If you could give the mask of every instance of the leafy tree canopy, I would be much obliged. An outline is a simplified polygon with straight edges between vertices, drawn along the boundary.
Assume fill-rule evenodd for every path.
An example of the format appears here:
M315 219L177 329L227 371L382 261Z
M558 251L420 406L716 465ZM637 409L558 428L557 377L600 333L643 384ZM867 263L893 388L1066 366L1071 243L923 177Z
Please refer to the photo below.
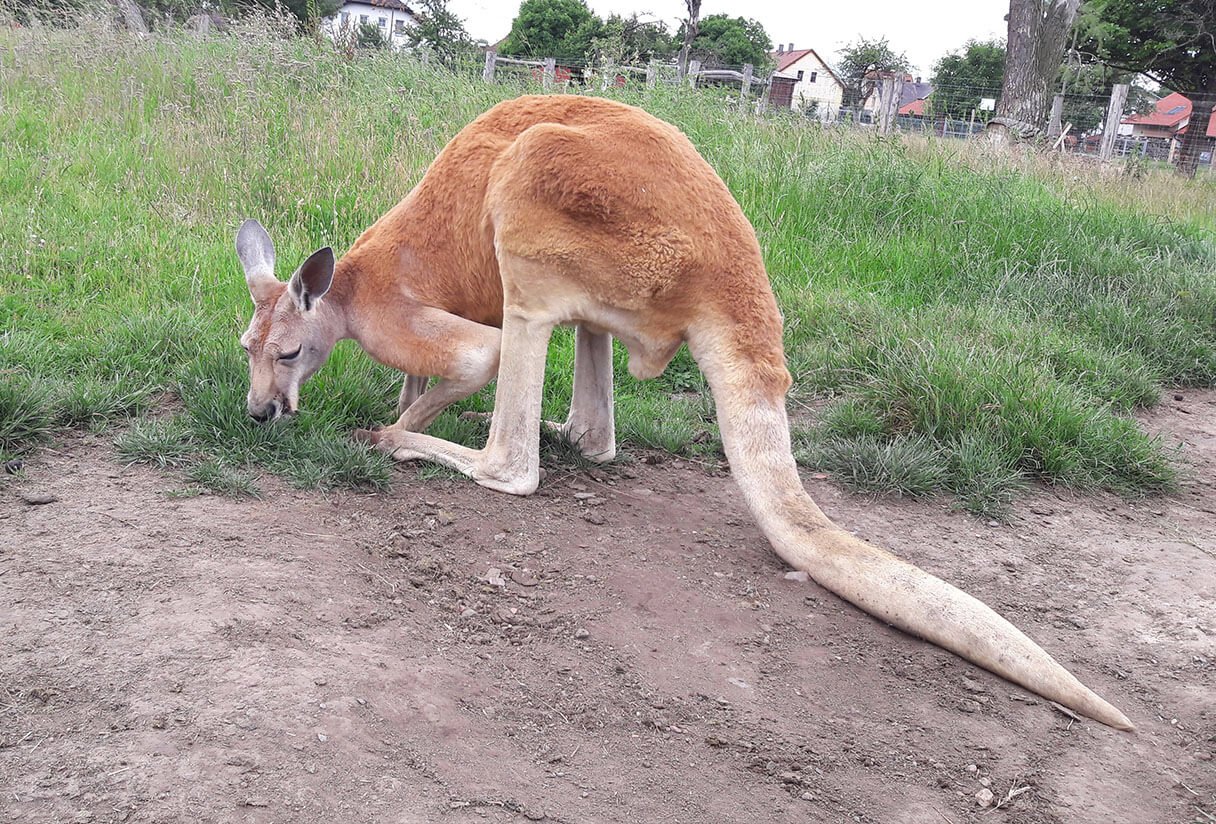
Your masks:
M430 49L445 63L452 63L458 55L471 49L473 43L463 24L462 20L448 9L446 0L414 0L418 4L419 22L409 30L409 45L413 47L424 47Z
M932 103L935 112L944 113L957 117L965 115L978 106L982 97L996 98L1001 88L1005 58L1005 47L1001 39L986 41L968 40L960 50L949 52L936 62L930 82L933 86Z
M674 56L680 45L661 21L642 20L636 13L627 18L614 14L609 16L600 28L599 34L593 39L592 50L599 61L621 64L643 64L652 59L666 60Z
M904 73L910 71L910 63L905 53L895 52L886 38L870 40L860 36L857 41L846 45L839 50L838 73L846 87L845 105L854 105L861 98L864 75L871 69Z
M531 57L554 57L560 61L571 62L583 60L592 48L592 41L601 35L602 21L592 13L584 0L524 0L501 49L506 54Z
M770 62L768 55L773 47L772 42L761 24L755 20L721 14L716 14L700 19L698 33L691 45L690 55L707 67L724 66L738 67L750 63L761 72ZM682 31L678 39L683 40Z
M1143 73L1170 89L1187 94L1216 89L1216 0L1088 0L1079 23L1080 48L1108 65L1127 71Z

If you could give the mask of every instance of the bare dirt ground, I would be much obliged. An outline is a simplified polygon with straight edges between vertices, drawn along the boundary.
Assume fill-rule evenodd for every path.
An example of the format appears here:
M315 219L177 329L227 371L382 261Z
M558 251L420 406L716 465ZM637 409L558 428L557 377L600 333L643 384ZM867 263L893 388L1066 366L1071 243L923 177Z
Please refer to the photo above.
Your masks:
M863 498L808 475L807 488L834 518L993 604L1138 724L1132 735L1071 719L1031 695L920 641L881 625L812 584L790 581L749 518L729 477L686 461L654 458L594 473L552 465L538 495L517 500L456 479L423 481L407 466L387 495L304 493L267 479L262 501L174 495L186 483L172 473L118 464L104 436L61 440L0 492L0 820L19 822L907 822L1214 822L1216 811L1216 393L1191 393L1144 416L1147 426L1184 445L1193 476L1177 496L1131 501L1040 489L1019 502L1013 523L995 527L937 503ZM41 491L58 497L44 506L22 500ZM999 810L976 802L986 788Z

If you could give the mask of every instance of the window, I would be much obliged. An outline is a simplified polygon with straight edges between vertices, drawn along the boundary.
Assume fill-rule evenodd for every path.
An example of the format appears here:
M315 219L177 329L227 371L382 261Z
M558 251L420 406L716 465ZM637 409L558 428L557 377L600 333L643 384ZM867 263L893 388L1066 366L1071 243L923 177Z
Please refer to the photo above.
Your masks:
M816 81L817 75L817 71L812 71L810 75L809 82L811 83L815 83Z
M361 25L368 23L368 15L362 13L359 17L359 21Z
M797 73L797 81L803 81L804 71L800 70Z
M405 35L405 25L406 21L402 19L395 20L395 33L398 35Z
M387 28L388 21L386 17L378 17L378 24L379 28L383 29Z

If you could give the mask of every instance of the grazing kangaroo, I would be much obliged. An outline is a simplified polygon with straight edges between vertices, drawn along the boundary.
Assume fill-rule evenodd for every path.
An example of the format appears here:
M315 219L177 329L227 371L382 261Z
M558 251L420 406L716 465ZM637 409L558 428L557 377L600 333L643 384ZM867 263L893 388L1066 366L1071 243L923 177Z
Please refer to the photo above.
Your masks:
M310 256L286 284L275 278L272 241L257 221L245 221L235 241L256 310L242 341L250 360L249 414L260 421L296 412L300 385L321 367L338 339L353 338L376 360L406 372L396 424L360 435L398 460L427 460L446 465L495 490L526 496L538 488L541 397L549 336L558 323L577 327L573 395L568 419L555 427L590 459L604 462L614 456L612 335L628 349L630 373L641 380L661 374L682 343L686 343L712 388L729 465L758 524L783 560L859 608L1048 698L1120 730L1133 729L1126 716L1080 683L1024 634L977 599L882 550L861 541L831 522L804 491L792 456L784 399L791 382L782 351L782 322L753 229L722 181L678 129L636 108L602 99L567 95L524 97L497 105L465 128L444 148L414 190L359 237L341 261L327 247ZM421 433L446 406L479 390L497 375L495 405L485 449L475 450Z

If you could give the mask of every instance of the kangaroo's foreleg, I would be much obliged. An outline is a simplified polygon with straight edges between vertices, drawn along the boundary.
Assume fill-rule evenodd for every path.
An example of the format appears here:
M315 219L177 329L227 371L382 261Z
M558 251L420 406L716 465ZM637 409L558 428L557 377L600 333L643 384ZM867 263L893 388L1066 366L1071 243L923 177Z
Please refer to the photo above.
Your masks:
M423 434L406 430L399 424L370 434L371 441L398 460L428 460L453 468L489 488L518 495L532 494L539 482L539 437L541 400L548 343L554 324L551 320L535 318L508 308L504 315L494 413L485 449L476 450ZM441 388L441 384L422 395L421 402Z
M423 430L450 404L468 397L486 386L497 375L501 334L498 328L480 324L434 308L417 312L410 328L397 330L397 335L380 349L382 359L407 372L399 400L399 417L396 422L375 432L357 431L356 437L378 444L387 444L390 433ZM440 379L427 390L427 375L436 375Z

